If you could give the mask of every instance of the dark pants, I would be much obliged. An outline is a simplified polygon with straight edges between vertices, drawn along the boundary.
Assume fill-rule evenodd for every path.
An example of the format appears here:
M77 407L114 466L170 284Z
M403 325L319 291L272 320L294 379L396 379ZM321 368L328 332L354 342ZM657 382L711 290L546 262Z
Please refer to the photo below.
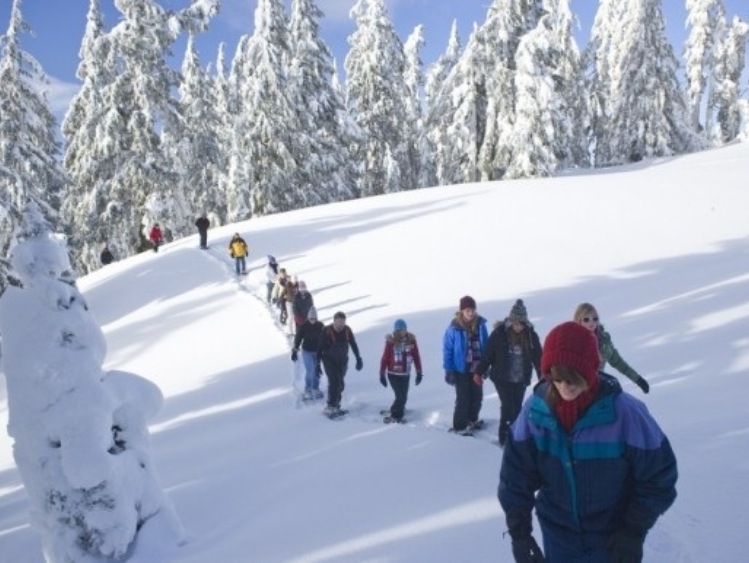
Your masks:
M200 247L203 248L207 248L207 230L199 230L200 243Z
M492 380L499 396L500 408L499 431L499 440L500 444L504 444L511 425L520 413L526 388L525 382L516 383L510 382L499 382Z
M407 375L397 375L388 373L387 377L391 387L395 395L395 399L390 408L390 416L394 418L403 418L405 411L410 382L410 377Z
M462 373L455 376L455 386L456 398L453 419L453 426L454 430L459 431L467 428L469 424L477 421L481 407L483 396L483 387L475 384L472 379L471 373Z
M347 371L347 361L342 364L328 360L323 362L324 369L328 379L328 398L327 403L329 406L340 407L342 394L344 387L344 378Z

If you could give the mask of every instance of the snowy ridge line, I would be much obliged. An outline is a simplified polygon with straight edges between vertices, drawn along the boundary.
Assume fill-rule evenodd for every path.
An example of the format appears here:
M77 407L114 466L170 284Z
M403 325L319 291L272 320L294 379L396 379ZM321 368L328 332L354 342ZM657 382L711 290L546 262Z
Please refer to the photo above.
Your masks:
M294 337L286 332L286 327L279 322L277 312L278 308L274 304L266 302L264 278L261 283L251 280L250 275L255 272L262 272L263 267L247 268L247 274L243 276L236 276L233 261L221 255L210 246L208 251L210 258L225 264L229 278L237 282L239 291L242 291L257 300L268 314L272 323L280 334L285 337L290 353ZM445 434L449 433L451 426L449 418L440 420L440 410L407 409L406 422L387 425L436 430ZM350 418L366 423L383 425L384 415L379 413L384 407L380 403L376 405L357 400L355 396L350 399L345 407L349 412L342 418ZM485 418L483 428L474 432L473 437L497 446L498 418ZM298 362L293 362L289 359L291 363L292 381L289 391L292 396L292 404L297 409L324 405L325 399L306 403L302 400L301 393L294 384ZM464 435L455 438L465 439ZM259 293L260 288L263 292Z

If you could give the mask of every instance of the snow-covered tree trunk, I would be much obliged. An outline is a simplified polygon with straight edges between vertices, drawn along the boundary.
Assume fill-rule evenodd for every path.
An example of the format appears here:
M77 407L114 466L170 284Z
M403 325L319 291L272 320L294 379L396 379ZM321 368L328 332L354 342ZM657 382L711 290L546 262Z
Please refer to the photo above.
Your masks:
M22 230L12 251L12 262L23 283L23 288L11 288L0 298L0 330L3 336L2 368L7 380L9 421L8 432L14 441L13 454L31 502L33 526L41 533L45 559L51 563L84 563L120 559L128 554L143 526L158 525L163 545L183 543L185 534L158 484L151 460L146 422L159 410L163 399L157 386L131 373L101 371L106 349L103 333L93 319L84 298L76 288L63 240L53 234L33 203L25 212Z

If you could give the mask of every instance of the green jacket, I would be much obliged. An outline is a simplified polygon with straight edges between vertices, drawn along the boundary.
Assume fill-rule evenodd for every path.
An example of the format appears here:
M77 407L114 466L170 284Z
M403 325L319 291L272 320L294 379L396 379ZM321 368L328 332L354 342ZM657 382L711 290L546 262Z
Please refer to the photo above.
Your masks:
M599 325L596 331L596 335L598 339L598 345L601 358L601 362L599 370L603 372L607 363L634 382L637 382L641 377L621 356L613 344L610 334L604 330L603 326Z

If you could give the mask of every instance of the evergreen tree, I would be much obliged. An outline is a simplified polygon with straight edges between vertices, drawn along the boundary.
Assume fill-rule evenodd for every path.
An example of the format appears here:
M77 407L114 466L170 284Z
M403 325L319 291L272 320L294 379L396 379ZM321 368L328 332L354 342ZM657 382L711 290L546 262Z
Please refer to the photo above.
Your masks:
M449 169L447 164L450 160L447 156L450 152L451 142L447 132L454 110L448 78L459 59L461 54L461 44L457 28L457 23L453 21L446 50L428 70L426 74L425 85L425 104L426 108L425 131L425 137L429 154L433 155L429 162L432 168L429 172L431 179L426 185L443 185L447 183L446 179L449 175Z
M96 94L84 92L81 97L87 108L87 129L91 135L87 148L66 155L66 165L75 172L77 195L71 201L72 214L74 230L84 238L84 258L91 263L97 254L94 246L106 241L118 256L127 256L142 248L143 230L150 222L158 221L175 234L186 234L191 224L180 184L162 145L161 130L176 131L179 127L179 112L170 90L179 86L179 74L168 66L165 59L181 29L196 31L205 27L217 8L217 0L207 0L178 12L166 11L153 0L116 0L115 5L122 14L122 20L109 32L93 39L94 49L82 49L81 54L93 58L81 62ZM72 131L75 121L71 121L67 129Z
M524 35L519 45L516 56L515 88L517 95L516 110L511 140L515 152L505 177L515 178L553 175L560 168L587 165L587 136L588 114L579 52L572 36L572 17L567 0L544 0L544 12L535 29Z
M720 43L716 46L714 88L709 101L711 108L715 111L716 121L714 130L710 132L710 136L715 143L724 143L735 139L741 131L740 92L740 79L745 67L746 45L749 34L749 25L742 21L738 17L734 17Z
M300 127L293 140L294 159L298 164L298 172L294 183L296 206L305 206L351 198L355 192L356 179L350 161L349 147L352 141L346 135L339 118L345 109L333 86L334 67L331 52L319 35L319 22L324 15L313 0L293 0L290 24L290 41L291 57L288 72L287 92Z
M29 27L23 20L21 12L21 0L13 0L9 24L6 34L0 39L2 52L0 59L0 294L10 285L18 285L20 280L14 275L7 259L11 245L21 220L23 208L28 202L34 202L54 227L59 225L59 208L66 182L64 173L58 161L60 148L55 136L55 120L44 94L38 91L37 84L46 84L48 80L41 65L28 53L21 48L20 34Z
M389 165L386 159L391 158L398 164L400 181L399 190L416 188L411 171L410 140L406 102L409 98L409 92L404 79L406 64L402 44L394 29L382 0L359 0L350 12L356 23L356 30L349 38L350 49L345 62L347 77L347 106L353 120L362 129L364 136L363 144L355 157L363 161L366 172L362 177L360 191L363 196L382 194L397 187L387 179L395 178L393 174L388 172Z
M594 25L593 42L596 48L593 88L596 97L595 136L595 160L598 167L638 161L644 158L682 153L697 148L697 140L687 122L685 99L676 74L678 65L672 49L665 36L665 27L660 0L602 0Z
M692 129L698 132L702 129L701 115L705 92L711 82L714 70L715 54L715 48L725 20L725 8L722 0L687 0L686 4L688 11L687 24L690 29L685 46L684 58L686 63L687 95Z
M250 213L254 216L286 211L300 206L301 199L294 183L299 176L299 167L295 157L294 137L301 129L296 113L290 102L286 85L286 68L290 58L287 17L281 0L259 0L255 15L255 30L247 45L247 60L253 69L240 94L244 106L242 114L245 134L237 137L239 143L238 148L246 153L250 165L248 172L251 200Z
M172 132L165 131L166 148L171 150L171 168L177 172L181 187L180 192L185 194L192 221L202 213L211 214L215 219L225 217L225 202L219 191L219 173L226 167L226 162L219 139L219 133L222 128L223 122L217 101L219 89L214 82L200 66L199 58L195 48L194 35L190 34L182 67L182 79L179 103L180 113L179 130Z
M407 129L406 134L406 140L408 147L411 177L410 182L417 187L426 187L434 185L434 173L431 161L431 153L425 130L423 90L425 80L423 70L423 64L421 58L421 51L425 43L423 26L419 24L408 38L404 45L405 66L404 79L409 95L405 101L408 120L404 125Z
M540 0L494 0L488 11L486 21L477 30L474 45L476 52L474 57L479 65L486 70L476 77L485 81L482 87L486 94L486 114L480 117L485 123L485 133L480 148L478 165L483 180L501 179L514 158L513 133L517 99L515 77L516 72L515 59L518 47L523 36L536 26L541 13Z

